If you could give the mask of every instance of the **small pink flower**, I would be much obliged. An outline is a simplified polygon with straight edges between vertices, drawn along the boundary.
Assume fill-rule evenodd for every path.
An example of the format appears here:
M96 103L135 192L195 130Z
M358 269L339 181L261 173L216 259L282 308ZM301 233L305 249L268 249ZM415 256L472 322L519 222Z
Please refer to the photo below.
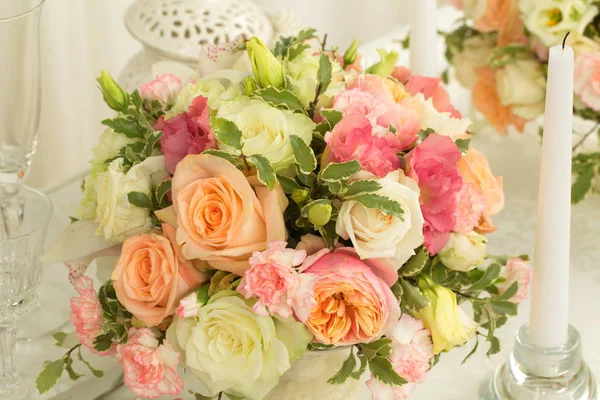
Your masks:
M373 377L366 383L373 395L373 399L406 399L412 392L417 383L422 383L430 366L430 360L433 356L433 346L430 331L424 327L422 321L416 319L407 314L403 314L400 319L394 327L392 332L388 336L392 338L392 353L389 358L395 371L410 383L405 385L392 387L385 384Z
M385 138L380 138L373 133L373 128L367 117L358 113L354 113L349 115L344 116L340 122L334 127L333 131L326 134L325 139L328 145L329 156L332 158L328 161L343 162L354 160L358 160L364 169L376 175L382 177L395 170L401 167L400 161L394 149L389 146Z
M424 232L425 240L425 246L432 255L436 253L444 247L448 240L450 231L454 229L456 222L457 192L462 188L462 179L458 170L457 164L461 157L461 153L455 143L448 137L432 134L410 152L407 158L409 163L409 176L418 182L421 193L421 206L425 222Z
M169 173L174 174L177 165L187 154L199 154L207 149L213 149L217 148L217 142L210 126L209 118L208 99L202 96L199 96L194 99L187 112L185 112L167 120L166 121L162 115L153 127L163 132L161 139L161 147L164 154L166 167Z
M180 79L174 75L170 74L161 74L156 76L155 80L140 87L141 91L141 95L144 99L157 100L166 105L169 104L174 104L176 99L182 88L182 83Z
M110 349L100 352L94 349L94 341L96 337L104 333L102 329L104 322L102 315L102 309L96 292L93 287L93 280L85 276L81 276L74 281L74 286L80 297L74 297L70 299L71 309L70 322L74 325L78 339L85 346L93 353L98 354L102 356L111 355L115 352L116 348L114 344Z
M461 233L468 233L478 226L482 215L486 209L485 197L479 192L475 188L472 184L466 184L463 182L461 189L457 194L457 205L455 213L456 223L454 231Z
M164 395L177 396L183 389L183 381L177 371L179 355L166 340L160 345L151 329L140 329L130 328L127 344L118 347L116 357L124 372L124 383L137 395L146 398L158 398Z
M575 74L574 91L580 98L583 103L588 107L596 111L600 111L600 52L594 53L587 53L579 55L576 59L575 64Z
M259 315L273 315L278 314L283 317L290 317L293 311L297 311L299 320L306 320L307 315L316 303L313 297L314 277L309 274L300 275L292 268L302 264L306 257L306 251L286 248L287 243L282 241L269 243L266 251L253 253L249 260L251 267L245 274L238 288L239 292L247 298L256 297L257 301L252 309Z
M514 282L518 282L518 291L509 301L516 303L520 303L527 298L531 272L529 266L523 259L517 257L512 259L511 259L502 274L502 276L506 281L498 286L499 293L501 294L508 290Z
M182 299L180 301L179 305L176 310L175 313L178 317L183 319L191 317L197 316L200 308L200 305L198 301L198 294L195 292L193 292L188 295Z
M423 94L425 99L431 98L436 110L440 112L449 112L453 118L462 118L461 114L451 103L450 97L446 89L442 86L442 82L441 78L412 75L408 80L405 86L407 91L413 96L419 93Z

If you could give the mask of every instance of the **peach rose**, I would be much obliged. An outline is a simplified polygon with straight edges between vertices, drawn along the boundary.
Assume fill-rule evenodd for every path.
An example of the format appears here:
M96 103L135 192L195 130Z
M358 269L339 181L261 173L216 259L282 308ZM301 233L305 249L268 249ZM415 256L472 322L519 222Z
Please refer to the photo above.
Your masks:
M482 233L488 233L497 229L492 225L490 216L498 213L504 208L504 202L503 181L502 177L495 177L491 171L486 156L478 151L471 148L468 153L462 156L458 163L459 172L463 180L463 184L471 184L475 190L483 195L485 202L485 207L479 225L476 229Z
M266 250L268 242L286 240L286 233L283 215L287 205L287 199L280 186L271 191L259 182L256 176L247 177L228 161L212 155L203 154L199 155L189 155L178 164L172 182L173 207L177 217L177 243L182 246L183 254L187 260L198 259L208 262L215 269L224 270L240 275L250 268L249 258L253 252Z
M475 22L477 29L483 32L498 32L498 46L504 46L513 43L526 41L524 25L521 19L519 7L519 0L486 0L486 8L483 14Z
M181 299L198 286L205 280L205 276L201 273L189 262L184 259L175 243L175 230L171 225L163 224L163 230L164 236L153 234L136 235L127 239L123 244L121 255L111 276L118 300L138 319L149 327L158 325L166 317L174 313Z

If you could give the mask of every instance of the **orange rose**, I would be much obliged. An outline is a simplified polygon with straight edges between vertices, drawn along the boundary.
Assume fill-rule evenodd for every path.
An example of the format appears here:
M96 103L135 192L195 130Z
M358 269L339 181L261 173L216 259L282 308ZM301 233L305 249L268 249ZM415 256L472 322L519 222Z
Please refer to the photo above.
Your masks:
M283 214L287 206L287 199L280 186L271 191L259 182L256 176L247 177L227 160L211 155L189 155L178 164L172 182L173 207L177 217L177 243L181 245L183 254L187 260L198 259L208 262L214 269L225 270L242 276L249 267L248 259L253 252L266 250L268 242L286 240L286 233Z
M487 0L485 12L475 22L477 29L483 32L498 32L498 46L504 46L513 43L526 41L524 25L520 17L519 0Z
M495 177L491 171L486 156L478 151L471 148L468 153L462 156L458 163L459 172L463 180L463 184L471 184L480 193L484 196L486 208L483 212L479 226L475 229L482 233L489 233L495 231L496 227L492 223L490 216L498 213L504 208L503 177Z
M147 234L132 236L123 243L121 255L111 276L118 300L137 318L149 327L159 325L164 318L173 314L180 300L206 280L205 276L201 273L189 262L184 259L175 243L175 229L166 223L163 227L164 236L156 234Z

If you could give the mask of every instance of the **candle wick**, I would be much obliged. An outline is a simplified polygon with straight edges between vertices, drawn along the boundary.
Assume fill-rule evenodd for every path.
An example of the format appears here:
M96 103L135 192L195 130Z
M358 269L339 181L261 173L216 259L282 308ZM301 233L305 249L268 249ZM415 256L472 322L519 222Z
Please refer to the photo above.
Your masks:
M570 32L567 32L567 33L564 38L562 44L562 49L564 50L565 48L567 39L570 34Z

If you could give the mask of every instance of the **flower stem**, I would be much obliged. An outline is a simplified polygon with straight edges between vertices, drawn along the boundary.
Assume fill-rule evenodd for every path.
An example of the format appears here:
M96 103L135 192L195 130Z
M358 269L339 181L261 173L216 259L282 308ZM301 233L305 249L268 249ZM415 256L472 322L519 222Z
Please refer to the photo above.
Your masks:
M579 142L575 144L572 148L572 151L574 151L578 149L587 139L600 125L600 124L596 124L592 129L583 135Z

